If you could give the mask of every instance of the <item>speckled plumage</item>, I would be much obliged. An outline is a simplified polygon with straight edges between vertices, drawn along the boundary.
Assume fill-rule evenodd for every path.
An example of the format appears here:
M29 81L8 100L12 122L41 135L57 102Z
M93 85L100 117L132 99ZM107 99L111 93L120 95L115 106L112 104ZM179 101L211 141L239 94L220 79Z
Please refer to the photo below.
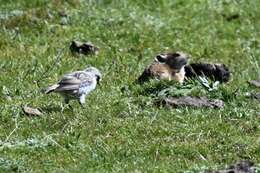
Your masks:
M53 92L59 93L60 94L64 97L65 101L65 103L70 103L68 102L72 99L78 99L81 105L85 103L85 98L89 93L95 89L97 84L101 78L101 74L99 70L94 67L90 67L82 71L77 71L69 73L63 76L61 80L58 83L51 86L46 89L45 93L47 94Z

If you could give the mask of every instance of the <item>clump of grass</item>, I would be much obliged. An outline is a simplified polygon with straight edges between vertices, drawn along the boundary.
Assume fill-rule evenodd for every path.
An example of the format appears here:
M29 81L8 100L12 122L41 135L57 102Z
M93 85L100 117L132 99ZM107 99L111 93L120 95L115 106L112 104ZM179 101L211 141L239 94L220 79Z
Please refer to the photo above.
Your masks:
M233 93L226 88L225 84L220 84L212 89L209 85L213 85L218 82L215 82L205 79L208 83L206 87L204 83L197 79L191 79L184 82L186 83L181 84L177 82L173 81L164 80L158 81L160 80L151 80L147 82L142 85L134 86L130 86L134 89L132 94L140 95L140 94L145 96L152 97L162 98L167 97L175 97L188 96L201 97L203 96L211 98L217 98L227 100L225 101L231 100L235 97Z
M23 162L20 160L12 160L4 158L0 158L0 171L7 172L22 172L26 171L26 169Z

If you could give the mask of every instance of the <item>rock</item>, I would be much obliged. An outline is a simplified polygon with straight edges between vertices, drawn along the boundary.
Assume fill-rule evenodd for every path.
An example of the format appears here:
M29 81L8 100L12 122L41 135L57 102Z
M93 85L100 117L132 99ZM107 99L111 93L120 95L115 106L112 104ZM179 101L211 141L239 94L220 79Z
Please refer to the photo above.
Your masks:
M100 49L89 42L84 43L77 41L72 41L71 46L70 44L70 49L72 53L77 53L86 55L93 54L98 54L99 50Z
M27 106L23 106L23 108L22 108L25 114L32 116L38 116L42 115L42 111L41 113L37 108L32 108Z
M207 171L204 173L256 173L256 170L254 166L254 163L250 161L240 161L236 163L237 164L232 165L227 168L222 170L212 171Z
M253 98L258 99L256 100L260 100L260 93L258 92L259 93L252 94Z
M250 84L255 86L256 87L260 87L260 79L256 79L258 80L254 80L248 81Z
M197 97L186 96L182 97L169 97L162 100L164 101L160 101L162 104L167 106L174 107L179 107L188 106L200 108L200 107L217 108L223 108L224 106L224 102L221 100L217 99L213 99L211 100L205 97Z

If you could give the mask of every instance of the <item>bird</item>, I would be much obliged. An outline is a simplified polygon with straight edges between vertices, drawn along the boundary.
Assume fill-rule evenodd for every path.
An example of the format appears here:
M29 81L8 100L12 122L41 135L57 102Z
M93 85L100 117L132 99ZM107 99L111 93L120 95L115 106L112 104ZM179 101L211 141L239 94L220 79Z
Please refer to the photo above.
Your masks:
M166 53L160 54L156 56L153 63L147 67L138 79L138 83L143 83L151 78L155 78L161 80L161 79L174 80L180 82L178 83L183 83L183 82L185 78L185 66L188 62L189 56L183 52L177 51L178 52L170 53Z
M100 71L97 68L93 67L88 67L84 70L80 71L75 71L64 75L59 82L46 88L45 93L46 94L52 93L53 92L61 94L64 98L64 100L65 104L69 104L70 99L71 100L78 100L81 106L84 107L85 99L87 95L95 89L97 84L101 81L102 76Z

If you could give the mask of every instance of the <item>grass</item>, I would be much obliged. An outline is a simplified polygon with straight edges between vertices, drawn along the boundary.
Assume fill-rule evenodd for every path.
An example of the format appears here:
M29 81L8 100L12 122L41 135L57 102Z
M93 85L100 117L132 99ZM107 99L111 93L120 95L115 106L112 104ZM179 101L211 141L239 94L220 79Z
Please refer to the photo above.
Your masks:
M211 168L223 167L238 160L249 159L256 163L260 163L260 140L259 101L246 97L246 92L260 92L255 88L248 85L247 80L259 78L260 46L260 0L230 0L196 0L192 1L174 0L143 1L131 0L127 1L121 0L114 1L108 0L89 1L77 0L34 0L12 1L0 0L0 109L1 113L0 134L0 171L5 172L184 172L198 172ZM153 101L154 95L144 94L141 86L134 83L143 70L153 59L156 54L163 52L181 50L193 56L190 62L226 63L233 72L232 81L221 86L218 90L204 93L210 97L222 99L227 103L224 109L204 109L184 108L172 109L154 106ZM87 99L86 108L82 109L77 102L73 102L74 111L67 109L63 114L60 110L61 98L56 94L45 95L40 91L50 84L56 82L64 73L85 68L88 64L100 68L104 76L102 83ZM90 41L101 48L101 53L96 56L73 56L68 49L70 43L73 39ZM45 112L42 117L26 117L20 107L25 104L39 108ZM63 11L69 16L64 20L59 14ZM60 25L65 20L66 25Z

